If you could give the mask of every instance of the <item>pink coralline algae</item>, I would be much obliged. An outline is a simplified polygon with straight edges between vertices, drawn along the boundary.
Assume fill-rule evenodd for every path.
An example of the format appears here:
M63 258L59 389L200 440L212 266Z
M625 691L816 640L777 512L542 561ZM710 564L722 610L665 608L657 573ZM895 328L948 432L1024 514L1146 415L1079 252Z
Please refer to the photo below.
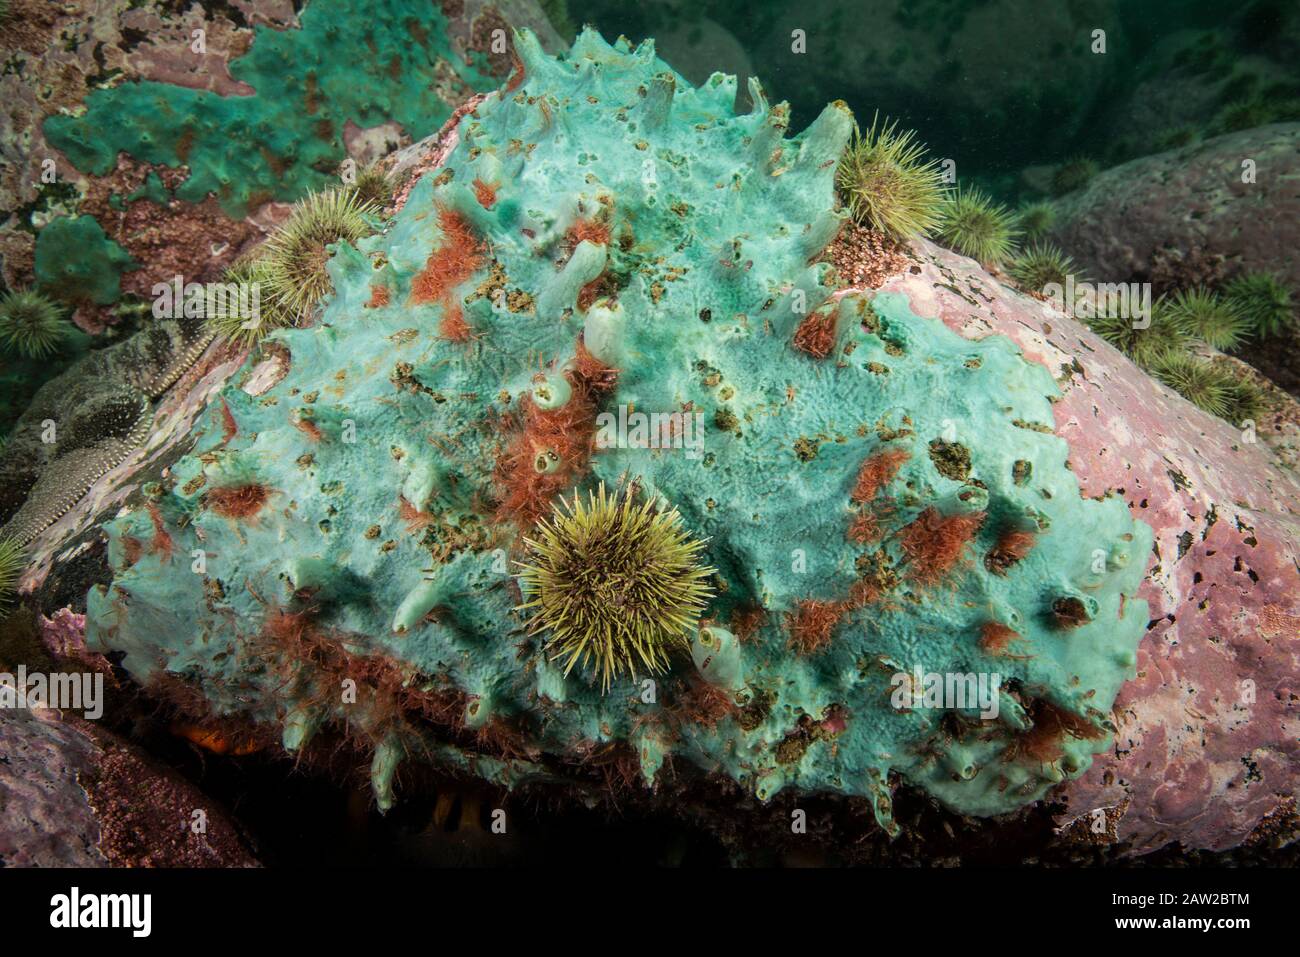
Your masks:
M1200 411L1150 378L1084 326L1049 306L1003 287L969 260L924 242L916 245L919 265L887 281L882 289L906 294L917 314L935 316L968 339L1004 334L1054 374L1064 395L1054 408L1057 434L1070 441L1072 467L1086 496L1121 495L1134 514L1153 527L1156 539L1140 595L1149 602L1151 620L1139 649L1136 678L1123 686L1113 711L1118 734L1112 751L1099 755L1088 773L1049 796L1067 804L1059 819L1062 824L1100 809L1118 815L1117 838L1138 854L1178 841L1186 848L1223 849L1241 844L1268 814L1293 806L1300 769L1300 720L1296 694L1300 675L1300 483L1248 429L1237 429Z

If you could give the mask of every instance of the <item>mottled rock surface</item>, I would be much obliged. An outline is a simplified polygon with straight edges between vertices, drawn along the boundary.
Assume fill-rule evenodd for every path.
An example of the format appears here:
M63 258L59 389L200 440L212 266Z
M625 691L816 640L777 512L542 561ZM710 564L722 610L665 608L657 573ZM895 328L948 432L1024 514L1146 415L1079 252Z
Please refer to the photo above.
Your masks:
M1070 806L1061 823L1099 808L1124 808L1116 836L1140 853L1177 840L1187 847L1220 849L1238 845L1269 815L1297 793L1300 720L1295 694L1300 670L1300 483L1265 444L1200 411L1153 380L1083 326L1045 305L1000 285L968 259L921 242L919 266L885 282L884 289L905 293L919 315L935 315L969 339L1000 332L1018 342L1027 357L1052 369L1065 396L1055 405L1056 432L1071 443L1071 464L1086 495L1119 494L1155 530L1156 540L1140 595L1150 603L1150 624L1139 650L1138 677L1121 688L1115 711L1119 732L1113 753L1099 755L1089 772L1057 793Z
M1300 123L1284 123L1217 137L1205 142L1122 164L1094 177L1086 187L1060 200L1053 237L1091 278L1105 282L1151 281L1158 291L1201 284L1214 285L1248 270L1276 271L1294 287L1300 288ZM1255 182L1243 182L1243 162L1255 163Z
M135 747L89 721L44 709L26 710L0 709L0 866L79 867L128 866L205 867L256 866L257 860L228 816L188 782L156 764ZM204 821L199 832L192 826L196 820Z

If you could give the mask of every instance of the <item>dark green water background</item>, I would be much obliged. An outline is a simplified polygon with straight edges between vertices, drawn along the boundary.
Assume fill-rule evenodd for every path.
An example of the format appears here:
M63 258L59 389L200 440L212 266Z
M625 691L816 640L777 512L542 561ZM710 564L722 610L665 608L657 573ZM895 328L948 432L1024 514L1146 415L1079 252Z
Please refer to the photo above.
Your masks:
M955 159L961 177L972 176L1010 200L1040 193L1032 168L1085 156L1103 167L1263 122L1300 118L1300 3L1295 0L953 0L810 0L744 3L733 0L572 0L567 13L572 24L591 23L609 37L656 38L658 53L695 83L714 71L758 74L770 99L791 103L794 130L806 125L829 100L844 99L865 124L877 110L915 129L936 155ZM791 31L805 30L806 53L791 52ZM1106 53L1092 52L1094 29L1106 30Z

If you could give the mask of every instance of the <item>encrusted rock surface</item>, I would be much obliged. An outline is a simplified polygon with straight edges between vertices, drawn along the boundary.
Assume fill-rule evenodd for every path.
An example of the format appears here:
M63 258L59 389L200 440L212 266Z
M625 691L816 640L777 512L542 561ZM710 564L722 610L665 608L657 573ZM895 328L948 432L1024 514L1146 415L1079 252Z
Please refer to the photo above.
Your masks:
M255 866L257 862L243 836L223 810L177 774L160 766L137 748L90 721L46 709L20 710L0 709L0 866L79 867L226 867Z
M1293 287L1300 289L1300 129L1300 123L1279 123L1217 137L1197 144L1124 163L1097 175L1082 189L1059 200L1053 236L1092 280L1108 282L1151 281L1157 292L1201 284L1214 285L1246 271L1276 272ZM1254 163L1254 182L1243 182L1246 161Z
M921 272L906 271L883 285L908 296L917 312L936 315L970 339L998 332L1018 342L1027 357L1051 369L1064 394L1054 407L1056 432L1071 443L1070 463L1087 496L1118 493L1157 534L1141 596L1149 602L1151 623L1139 648L1138 677L1122 687L1114 710L1119 732L1112 752L1098 756L1088 773L1059 792L1070 807L1062 822L1098 808L1126 807L1118 823L1118 837L1140 852L1177 840L1187 847L1221 849L1241 843L1268 813L1295 796L1300 776L1300 714L1295 693L1300 676L1300 481L1263 443L1200 411L1157 383L1086 328L1042 303L1001 286L969 260L928 244L919 244Z

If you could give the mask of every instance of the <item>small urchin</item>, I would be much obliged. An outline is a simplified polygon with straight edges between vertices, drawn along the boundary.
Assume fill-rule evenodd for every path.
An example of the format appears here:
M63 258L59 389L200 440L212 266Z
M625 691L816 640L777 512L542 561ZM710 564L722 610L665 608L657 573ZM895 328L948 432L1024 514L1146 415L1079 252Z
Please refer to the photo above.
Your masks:
M1225 419L1231 412L1237 396L1234 387L1238 377L1228 370L1220 368L1200 356L1183 352L1170 352L1163 355L1151 368L1156 378L1179 393L1190 402L1209 414Z
M1238 346L1250 332L1250 322L1231 300L1224 299L1204 287L1197 287L1192 289L1180 290L1167 298L1165 308L1173 322L1217 350L1228 351Z
M223 278L224 283L239 286L255 287L257 292L257 306L255 314L248 315L240 308L222 310L208 317L208 328L219 338L243 348L255 345L270 332L294 324L295 317L273 292L275 284L270 265L265 259L255 253L238 260L227 269ZM241 304L246 301L241 294L235 301Z
M1017 213L1017 222L1020 228L1028 238L1034 239L1044 236L1052 227L1056 220L1056 209L1049 201L1036 201L1027 203L1021 206Z
M882 123L878 113L866 133L857 133L846 150L837 169L836 183L853 219L860 225L874 228L900 239L929 235L938 227L948 191L939 161L925 158L926 148L916 141L913 130L898 131L896 121Z
M1186 352L1191 344L1192 335L1168 310L1166 300L1162 298L1153 304L1147 321L1122 315L1123 310L1110 310L1086 320L1092 330L1143 368L1149 369L1165 356Z
M0 538L0 617L5 614L12 602L16 584L25 564L25 550L16 539Z
M1009 263L1007 271L1023 289L1040 293L1047 285L1054 283L1064 286L1069 275L1076 274L1076 267L1071 258L1057 247L1049 243L1037 243L1024 251Z
M1051 184L1052 191L1055 196L1062 196L1080 189L1093 179L1099 171L1099 167L1095 160L1085 157L1075 157L1060 165L1053 173Z
M16 290L6 294L0 300L0 342L10 351L29 358L43 358L55 353L67 337L69 328L63 319L60 307L40 293L29 290Z
M334 189L310 194L296 205L290 218L263 246L259 257L264 263L266 289L263 294L281 307L299 323L308 321L316 307L333 288L325 265L330 257L329 246L342 241L354 245L372 231L366 216L375 211L373 205L362 199L354 189Z
M945 209L945 221L939 233L940 239L956 251L986 265L995 265L1014 253L1018 235L1017 218L1013 213L976 187L959 191L950 198Z
M354 182L347 186L361 203L378 211L389 205L393 198L393 182L380 165L376 163L366 167L357 172Z
M665 671L672 652L686 650L704 607L713 594L709 580L716 570L700 562L704 542L688 534L676 509L658 510L652 500L637 504L631 487L608 493L602 482L597 492L589 492L585 502L576 491L572 503L560 499L550 517L538 520L532 537L523 539L529 551L520 576L524 602L518 609L531 612L530 634L546 634L544 651L563 666L566 677L576 664L599 681L604 694L614 678L645 668L650 674Z
M1280 335L1295 324L1296 306L1289 286L1274 274L1254 272L1242 275L1231 281L1224 290L1225 297L1249 323L1252 334L1259 337L1270 337Z

